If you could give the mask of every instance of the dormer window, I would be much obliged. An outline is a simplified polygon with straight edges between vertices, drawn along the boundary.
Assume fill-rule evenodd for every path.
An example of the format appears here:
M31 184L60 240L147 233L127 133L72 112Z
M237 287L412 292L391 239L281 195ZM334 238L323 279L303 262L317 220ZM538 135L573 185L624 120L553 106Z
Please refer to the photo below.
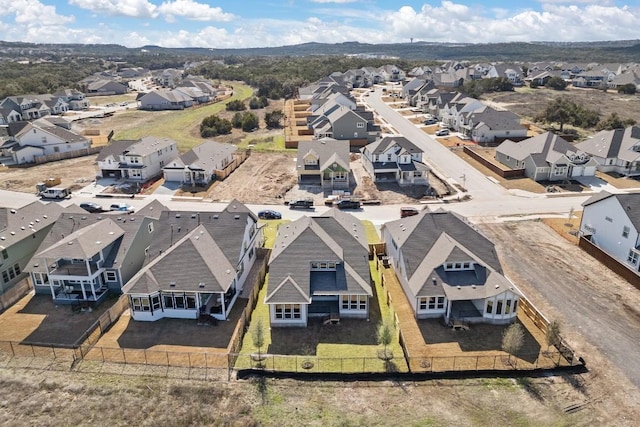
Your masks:
M467 270L473 269L474 262L449 262L445 263L444 267L445 271Z

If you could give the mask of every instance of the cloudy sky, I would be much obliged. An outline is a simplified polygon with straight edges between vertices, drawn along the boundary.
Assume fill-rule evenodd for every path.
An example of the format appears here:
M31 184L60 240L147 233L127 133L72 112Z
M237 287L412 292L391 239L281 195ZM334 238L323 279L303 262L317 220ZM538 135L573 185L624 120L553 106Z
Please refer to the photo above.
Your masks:
M413 1L409 0L230 0L222 1L200 0L0 0L0 40L48 43L115 43L130 47L138 47L149 44L171 47L196 47L229 48L279 46L310 42L336 43L350 41L381 43L419 41L454 42L565 41L585 41L635 39L640 37L640 0L544 0L540 1L468 0Z

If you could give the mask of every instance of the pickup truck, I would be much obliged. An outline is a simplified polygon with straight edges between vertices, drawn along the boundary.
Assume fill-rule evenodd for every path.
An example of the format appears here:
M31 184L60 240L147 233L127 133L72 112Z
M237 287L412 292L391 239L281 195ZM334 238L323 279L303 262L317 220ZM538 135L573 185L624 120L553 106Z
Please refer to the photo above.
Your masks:
M338 209L359 209L360 207L360 202L361 201L344 199L339 201L335 204L336 207L337 205Z
M313 200L307 199L298 199L300 200L295 200L288 202L288 204L289 208L294 209L312 209L313 207Z

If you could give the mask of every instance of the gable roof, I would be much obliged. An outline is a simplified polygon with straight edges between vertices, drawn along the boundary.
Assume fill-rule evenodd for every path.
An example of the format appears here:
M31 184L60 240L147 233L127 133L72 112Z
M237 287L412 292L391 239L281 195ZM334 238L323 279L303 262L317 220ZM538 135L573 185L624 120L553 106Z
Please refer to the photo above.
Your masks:
M227 158L237 151L237 147L233 144L223 143L211 140L207 140L180 156L180 161L186 166L193 170L198 170L213 171L222 160Z
M502 143L496 148L496 152L499 152L521 161L530 156L539 155L540 160L550 163L556 163L561 156L567 156L578 153L580 150L567 141L552 132L548 132L517 142L507 140Z
M640 152L632 150L634 146L640 146L640 127L636 126L632 126L624 129L604 130L597 133L591 137L577 144L576 147L593 156L604 158L618 158L629 162L637 160L640 156Z
M386 137L380 138L364 147L365 150L373 154L381 154L386 152L393 147L397 147L397 151L405 151L411 154L422 153L422 150L416 145L405 137L401 136L384 136Z
M604 200L612 197L616 199L636 229L636 230L640 230L640 193L629 193L613 194L603 191L594 195L581 204L584 207L592 205Z
M102 161L111 156L115 157L118 161L118 157L128 150L131 146L137 142L136 140L112 140L109 144L103 147L99 153L96 159L98 161Z
M148 293L160 291L188 291L211 292L226 292L234 281L236 273L236 269L223 254L213 237L204 225L200 225L185 235L165 252L143 267L123 288L124 293ZM183 267L188 258L188 268Z
M331 138L320 138L322 139L306 140L299 141L297 153L297 168L304 169L305 163L305 157L310 151L318 158L319 170L321 171L331 166L334 162L338 164L345 170L350 170L349 140L338 140Z
M310 301L313 295L363 294L372 295L369 279L368 250L364 228L360 222L351 215L332 208L326 215L317 217L303 217L279 228L269 264L269 279L265 303L284 303ZM311 261L336 262L336 272L310 272Z

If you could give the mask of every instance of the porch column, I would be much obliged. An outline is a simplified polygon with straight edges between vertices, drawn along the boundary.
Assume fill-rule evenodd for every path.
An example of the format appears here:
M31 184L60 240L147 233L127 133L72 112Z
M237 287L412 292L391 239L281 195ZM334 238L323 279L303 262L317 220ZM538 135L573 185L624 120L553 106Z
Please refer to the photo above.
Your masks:
M445 322L448 323L450 318L451 306L451 300L447 300L447 306Z
M95 291L95 284L93 280L91 283L91 291L94 301L97 301L97 299Z
M225 297L225 293L221 293L221 300L222 314L224 318L225 320L226 318L226 308Z
M49 279L49 285L51 293L53 299L55 299L55 293L53 283L53 279L52 281L50 277Z
M87 299L86 292L84 284L84 281L81 281L81 288L83 296L84 301L85 300Z

